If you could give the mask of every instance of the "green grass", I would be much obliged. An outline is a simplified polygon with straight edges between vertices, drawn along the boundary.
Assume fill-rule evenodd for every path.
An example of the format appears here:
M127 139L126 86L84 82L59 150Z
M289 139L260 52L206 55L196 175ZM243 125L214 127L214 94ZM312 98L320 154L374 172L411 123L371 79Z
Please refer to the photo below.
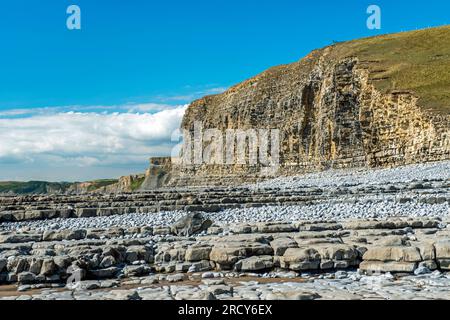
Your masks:
M134 191L135 191L141 187L145 179L145 177L140 177L142 178L135 179L131 184L131 190Z
M12 192L15 194L43 194L50 193L54 191L59 192L64 192L77 183L59 182L49 182L37 181L21 182L8 181L4 182L0 182L0 193L7 193ZM92 184L88 186L88 192L94 191L107 186L117 183L119 181L116 179L105 179L103 180L97 180L90 182Z
M12 182L6 181L8 182L0 182L0 193L5 193L12 192L16 194L43 194L52 191L64 191L68 189L71 184L64 182L58 183L38 181L22 182Z
M90 186L87 189L89 192L97 190L103 187L105 187L116 183L119 181L116 179L104 179L100 180L96 180L92 181Z
M420 105L434 112L445 114L450 114L450 26L422 30L381 36L340 43L334 46L333 55L337 58L356 56L362 61L371 61L368 65L372 74L371 79L376 87L383 92L389 92L394 90L409 91L420 97Z

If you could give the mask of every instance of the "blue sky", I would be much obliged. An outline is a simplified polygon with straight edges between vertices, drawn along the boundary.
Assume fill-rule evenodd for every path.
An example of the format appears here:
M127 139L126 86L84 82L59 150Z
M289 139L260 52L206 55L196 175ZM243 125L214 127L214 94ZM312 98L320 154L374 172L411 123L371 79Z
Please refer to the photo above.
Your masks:
M167 130L177 126L183 105L202 95L219 92L274 65L296 61L313 49L336 42L385 33L404 31L450 23L450 3L446 1L374 1L357 0L339 1L259 0L193 1L109 0L15 0L0 2L0 130L14 130L24 124L19 120L26 116L32 126L46 126L64 116L71 110L85 115L98 116L111 117L113 112L129 115L135 112L153 115L152 121L166 120ZM34 141L21 141L26 133L8 136L15 141L14 145L3 146L0 140L0 180L11 179L80 180L113 176L145 170L148 156L168 153L160 146L171 143L161 137L149 144L149 148L135 154L135 158L118 162L117 160L105 161L109 149L102 145L95 146L105 152L99 159L94 156L82 166L69 170L78 159L85 157L84 149L70 150L69 155L74 162L66 161L65 147L46 146L28 154L19 150L21 145L29 147ZM371 4L378 4L382 10L382 30L373 31L366 28L366 9ZM66 7L74 3L81 8L82 30L67 30L66 25ZM173 122L167 119L167 112L175 113ZM84 123L78 128L83 131L91 123ZM124 124L136 120L121 118ZM55 128L55 132L65 134L62 128ZM40 140L47 141L45 129ZM120 155L124 157L128 151L123 148ZM36 136L41 131L33 131Z

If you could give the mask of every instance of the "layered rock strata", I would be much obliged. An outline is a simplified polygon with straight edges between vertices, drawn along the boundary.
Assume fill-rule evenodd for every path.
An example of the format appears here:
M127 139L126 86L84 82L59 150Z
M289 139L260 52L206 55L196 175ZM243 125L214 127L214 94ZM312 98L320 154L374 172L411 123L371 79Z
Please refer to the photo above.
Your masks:
M75 273L79 277L76 281L87 280L110 279L147 275L154 273L187 273L219 271L264 273L270 271L316 272L359 268L363 272L374 273L381 272L404 273L443 271L450 271L450 239L446 221L428 218L392 218L385 220L355 220L318 222L300 221L291 223L281 222L227 225L214 225L201 235L186 237L175 236L168 227L157 227L125 228L114 227L99 229L57 230L41 232L23 229L16 232L2 232L0 236L0 283L18 283L22 284L45 283L67 283Z
M189 108L183 121L183 128L193 132L195 122L200 120L204 128L217 128L223 132L229 129L280 129L280 166L278 174L283 175L322 170L330 168L357 167L381 167L450 159L450 117L425 113L419 106L417 97L407 92L380 93L370 82L370 75L364 68L364 62L352 58L332 63L327 58L327 49L313 54L305 60L293 65L274 69L233 88L221 95L204 98L193 103ZM181 177L172 181L176 184L189 183L189 176L194 176L197 181L200 175L208 182L216 176L231 176L238 181L247 181L253 176L265 177L260 174L261 166L223 165L204 164L196 166L180 166ZM306 74L301 75L306 63L311 70Z
M388 167L450 159L450 100L444 98L446 77L438 77L447 70L448 58L439 65L431 65L423 70L420 78L407 81L396 75L396 70L421 68L420 61L424 64L430 63L429 52L422 45L423 41L450 34L450 28L435 29L343 43L315 51L296 63L274 67L217 95L208 96L193 102L188 108L182 122L182 128L193 141L186 145L182 157L185 161L183 165L172 163L167 159L160 167L161 171L170 173L164 181L164 185L178 185L231 184L254 181L280 175L288 175L334 168L363 167ZM234 144L226 145L227 133L231 130L247 133L246 160L244 164L237 161L226 162L228 147L233 155L237 154L236 138L231 138ZM263 137L258 134L260 129L279 130L279 143L269 142L267 148L262 146ZM195 162L196 154L208 154L210 150L223 162L200 160ZM261 155L267 153L270 161L276 158L277 169L267 172L267 165ZM406 55L403 63L388 53L391 46L396 49L399 55ZM207 136L204 132L209 129L219 130L220 136ZM420 93L409 88L414 80ZM251 164L252 152L259 161ZM437 89L441 90L433 96L432 91ZM202 134L198 135L200 125Z
M262 184L234 187L217 187L169 189L163 189L134 193L105 194L95 193L72 195L46 195L6 196L0 197L0 222L15 222L47 219L104 217L129 214L144 214L178 210L192 212L196 211L221 213L227 210L274 206L297 206L311 211L329 203L347 205L353 204L353 207L372 208L376 213L383 209L398 208L399 212L407 214L406 209L408 205L419 210L435 210L435 214L442 215L450 203L449 184L448 179L427 179L403 182L373 181L369 186L363 181L355 181L336 185L339 179L353 179L351 173L346 177L336 174L338 178L331 181L329 185L313 186L318 177L309 182L306 178L302 183L302 178L298 177L291 181L292 187L288 187L277 180L269 181ZM226 212L222 214L226 218Z

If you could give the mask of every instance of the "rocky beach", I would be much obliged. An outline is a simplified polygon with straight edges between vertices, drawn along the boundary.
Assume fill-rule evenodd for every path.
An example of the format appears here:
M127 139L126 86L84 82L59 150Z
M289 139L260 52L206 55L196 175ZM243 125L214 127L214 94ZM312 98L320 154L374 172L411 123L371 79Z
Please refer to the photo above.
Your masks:
M256 184L231 187L185 188L118 194L6 196L0 198L0 299L73 299L77 300L106 299L247 299L251 300L370 299L449 299L450 263L450 162L444 161L389 169L343 169L276 179Z
M96 107L64 112L57 108L41 108L32 116L15 109L0 115L3 143L0 147L0 165L12 169L0 183L0 300L381 300L450 299L450 33L450 26L438 27L340 42L313 51L297 62L276 66L227 89L186 87L196 91L185 105L146 104L103 107L99 102L117 87L90 88ZM22 181L18 179L46 175L70 182ZM171 78L166 73L155 82L155 89ZM144 60L128 67L138 70L153 59ZM126 86L133 76L127 73L118 87ZM183 61L195 49L182 51ZM191 79L198 70L185 72ZM145 173L146 158L153 155ZM79 182L80 176L96 180ZM118 71L107 68L108 77ZM117 93L120 102L128 95ZM164 72L178 68L163 66Z

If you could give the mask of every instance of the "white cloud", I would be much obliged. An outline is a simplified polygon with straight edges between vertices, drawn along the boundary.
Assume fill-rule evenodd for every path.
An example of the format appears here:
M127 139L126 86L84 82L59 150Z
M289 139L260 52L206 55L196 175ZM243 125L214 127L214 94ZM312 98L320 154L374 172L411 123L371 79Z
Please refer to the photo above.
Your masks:
M154 156L170 156L173 146L177 143L171 141L171 135L180 125L187 105L173 106L174 103L182 104L205 95L221 93L227 89L210 85L201 87L187 87L191 91L185 95L154 97L153 101L158 101L162 103L129 103L120 105L62 106L53 106L0 110L0 180L17 180L80 181L101 178L110 178L144 171L148 165L148 158Z
M185 101L192 101L201 97L208 95L212 95L219 94L224 92L229 88L223 87L214 87L212 88L207 88L188 93L189 94L183 95L179 95L169 96L159 97L158 99L164 102Z
M100 113L123 112L133 113L137 112L154 113L165 110L175 109L178 107L169 104L151 103L142 103L140 104L107 105L100 105L80 106L76 105L68 106L46 107L32 108L23 108L4 110L5 111L0 110L0 118L29 117L29 116L44 115L63 113L73 111L84 113Z
M124 113L75 112L41 113L19 118L0 119L0 163L33 163L37 165L45 163L47 167L62 165L70 167L111 166L146 162L149 157L155 155L169 155L172 147L171 133L179 127L187 106L172 107L163 105L149 104L125 106L128 110ZM0 179L4 178L0 172Z
M152 113L161 111L165 110L169 110L174 108L173 106L165 104L151 103L146 103L144 104L140 104L124 106L124 108L127 108L128 112L139 112Z

